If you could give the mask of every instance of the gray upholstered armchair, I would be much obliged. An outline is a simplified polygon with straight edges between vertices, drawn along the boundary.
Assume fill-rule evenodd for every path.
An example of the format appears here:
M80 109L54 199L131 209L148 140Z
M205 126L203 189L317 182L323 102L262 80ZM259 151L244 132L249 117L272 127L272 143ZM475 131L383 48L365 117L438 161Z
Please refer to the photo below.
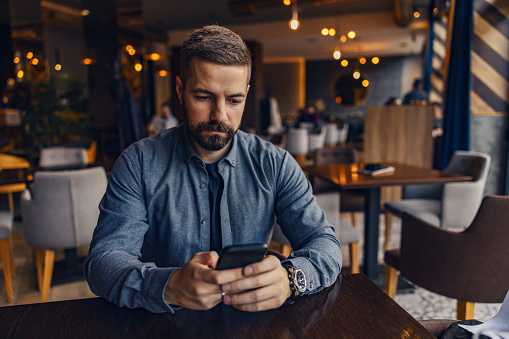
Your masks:
M403 199L399 201L392 201L385 204L386 229L385 234L385 250L389 249L393 214L399 217L404 213L408 213L434 225L449 229L460 231L466 228L473 220L482 200L491 160L490 156L484 153L465 151L456 151L444 171L450 173L473 176L473 181L439 184L408 185L403 187Z
M413 283L432 292L458 300L457 320L473 319L475 302L490 303L502 303L509 288L509 231L509 196L487 196L483 201L471 225L463 232L453 232L430 224L409 214L403 214L402 227L401 248L385 251L386 275L385 291L388 295L394 298L397 286L397 273ZM462 208L458 213L464 213Z
M86 149L82 147L75 147L57 146L53 146L55 147L43 148L40 153L39 165L41 168L62 167L68 166L85 167L89 163Z
M98 205L105 192L107 184L107 178L104 168L100 167L91 168L68 171L36 172L31 190L25 190L21 197L21 207L25 238L27 242L35 251L39 287L42 293L42 302L48 301L54 263L55 249L65 249L74 248L90 244L99 214ZM44 257L44 271L43 268L43 255Z

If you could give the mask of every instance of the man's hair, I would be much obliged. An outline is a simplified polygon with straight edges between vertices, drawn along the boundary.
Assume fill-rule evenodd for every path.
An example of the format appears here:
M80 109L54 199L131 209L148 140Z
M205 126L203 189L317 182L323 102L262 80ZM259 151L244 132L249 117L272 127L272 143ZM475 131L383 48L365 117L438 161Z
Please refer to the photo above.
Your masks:
M191 75L191 62L193 58L224 65L246 66L248 69L248 83L251 76L251 54L248 48L240 36L232 31L224 27L216 25L210 25L194 31L190 33L182 43L181 48L180 76L184 84Z

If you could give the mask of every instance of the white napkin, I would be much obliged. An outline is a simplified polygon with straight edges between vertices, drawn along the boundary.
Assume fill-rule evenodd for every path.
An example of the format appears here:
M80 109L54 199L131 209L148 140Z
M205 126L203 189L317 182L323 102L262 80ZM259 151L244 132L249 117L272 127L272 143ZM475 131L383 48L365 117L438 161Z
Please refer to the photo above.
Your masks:
M473 338L478 338L481 334L488 337L496 339L509 339L509 290L506 295L499 311L493 318L482 324L476 325L458 325L461 327L474 334Z

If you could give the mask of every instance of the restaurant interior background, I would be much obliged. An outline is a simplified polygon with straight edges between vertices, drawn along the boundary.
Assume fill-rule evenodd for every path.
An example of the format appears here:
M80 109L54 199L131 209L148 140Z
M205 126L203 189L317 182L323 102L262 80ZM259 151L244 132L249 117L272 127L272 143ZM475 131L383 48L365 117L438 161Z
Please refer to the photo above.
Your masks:
M242 127L260 132L260 102L269 90L278 101L283 119L290 121L307 102L315 102L327 120L346 121L361 131L367 106L382 105L392 96L401 97L411 89L414 78L425 77L427 63L433 67L430 77L431 101L443 102L448 48L448 24L445 20L451 1L413 0L297 0L285 5L282 0L151 1L133 0L102 1L96 0L0 0L1 13L0 89L4 95L1 128L2 137L15 140L15 152L34 158L38 148L78 140L96 140L98 146L97 161L108 168L124 148L139 137L150 117L157 113L162 102L170 100L175 115L182 121L183 116L174 91L174 80L178 72L178 46L188 31L202 25L215 23L229 27L240 34L252 49L254 64L251 86ZM471 150L489 153L493 161L485 194L507 194L507 115L509 103L508 5L499 0L475 0L474 5L474 34L471 71L473 82L470 100ZM360 93L349 102L336 94L335 86L356 71L360 72ZM288 22L294 15L301 21L298 30L289 29ZM434 17L434 43L430 45L429 16ZM337 60L332 55L339 50L342 56ZM347 37L350 31L355 32L355 38ZM494 6L503 17L492 12ZM328 29L328 35L321 34L324 28Z

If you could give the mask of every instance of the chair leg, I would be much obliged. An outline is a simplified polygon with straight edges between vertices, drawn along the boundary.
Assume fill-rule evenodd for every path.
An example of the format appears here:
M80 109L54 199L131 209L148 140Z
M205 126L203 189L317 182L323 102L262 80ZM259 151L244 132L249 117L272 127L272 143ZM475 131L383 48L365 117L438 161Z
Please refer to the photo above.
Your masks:
M395 297L397 288L398 280L398 270L391 266L386 264L385 289L386 294L390 296L393 300Z
M15 277L15 271L14 256L13 245L13 241L12 234L11 234L8 240L9 242L10 261L11 269L11 273L12 277Z
M8 239L0 240L0 258L3 264L3 270L5 282L6 287L7 299L9 303L13 301L13 294L12 275L11 258L13 255L10 250L9 241Z
M360 243L356 242L354 243L350 243L350 251L351 269L351 274L360 273L359 256L359 244Z
M292 253L292 249L290 245L282 244L282 249L281 251L283 255L287 257Z
M390 246L390 242L392 227L392 215L391 213L386 211L385 214L385 235L384 250L386 251L388 250Z
M47 249L46 248L44 258L44 269L42 283L42 302L46 302L49 300L49 296L54 265L55 251Z
M9 211L10 211L13 216L14 214L14 207L13 198L13 194L14 193L10 192L6 195L8 195L8 201Z
M43 265L42 250L37 248L33 248L35 262L36 266L37 276L37 281L39 290L42 291L43 270Z
M473 302L468 302L457 300L457 320L467 320L474 319L474 313L475 303Z
M356 227L358 226L357 219L358 219L355 212L351 212L350 215L351 215L352 223L353 226Z

